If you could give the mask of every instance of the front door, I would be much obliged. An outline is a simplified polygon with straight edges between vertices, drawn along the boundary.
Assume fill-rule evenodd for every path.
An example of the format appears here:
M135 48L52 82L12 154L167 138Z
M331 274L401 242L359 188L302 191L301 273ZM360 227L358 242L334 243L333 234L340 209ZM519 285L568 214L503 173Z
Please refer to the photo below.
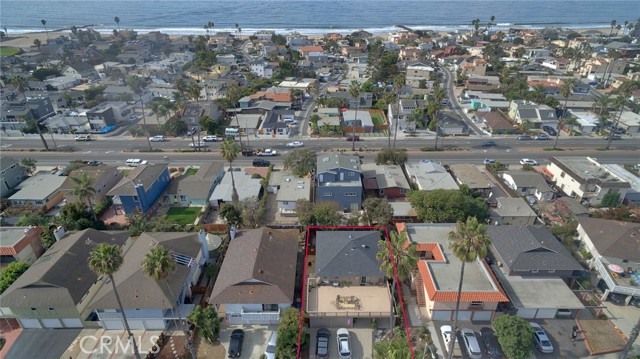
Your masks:
M362 276L360 280L360 285L362 286L366 285L366 277L364 276Z

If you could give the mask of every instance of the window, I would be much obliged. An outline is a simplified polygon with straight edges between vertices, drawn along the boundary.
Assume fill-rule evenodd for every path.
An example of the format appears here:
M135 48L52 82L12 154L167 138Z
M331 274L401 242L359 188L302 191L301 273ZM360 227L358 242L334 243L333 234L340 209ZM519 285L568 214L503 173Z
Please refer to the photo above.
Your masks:
M263 307L263 311L270 312L277 312L278 310L278 304L263 304L262 307Z
M549 270L548 273L555 273L555 270Z
M287 205L290 203L287 201L282 201L282 205Z
M348 172L349 176L353 176L356 174L353 172L349 172L349 174Z
M537 273L540 271L536 270L532 270L531 273Z
M481 301L472 301L470 304L471 307L481 307L483 306L483 302Z
M384 189L380 189L379 192L379 194L384 194Z
M327 193L323 193L323 196L326 197L331 197L334 195L330 192L325 192Z
M139 202L139 200L138 196L133 196L133 201L135 202Z
M356 195L356 193L354 192L347 192L346 191L345 196L350 197L355 197Z

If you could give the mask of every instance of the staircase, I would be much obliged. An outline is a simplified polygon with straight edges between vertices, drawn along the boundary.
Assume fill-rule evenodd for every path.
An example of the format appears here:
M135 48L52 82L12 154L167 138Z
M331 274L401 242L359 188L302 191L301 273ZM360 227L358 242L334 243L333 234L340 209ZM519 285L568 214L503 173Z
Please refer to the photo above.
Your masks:
M426 307L425 295L424 286L422 279L418 272L414 272L414 278L416 281L416 295L417 303L419 307Z

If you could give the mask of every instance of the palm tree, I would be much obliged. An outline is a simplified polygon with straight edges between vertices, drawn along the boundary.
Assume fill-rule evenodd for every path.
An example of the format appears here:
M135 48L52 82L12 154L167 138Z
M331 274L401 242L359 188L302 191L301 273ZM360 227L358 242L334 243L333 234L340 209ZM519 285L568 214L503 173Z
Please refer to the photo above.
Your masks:
M16 88L17 91L22 94L25 100L26 100L26 91L29 90L28 79L20 75L16 75L9 80L9 83Z
M161 245L155 245L145 256L142 262L142 268L147 276L157 281L163 281L172 297L174 295L167 280L168 275L176 270L176 263L171 252ZM180 326L183 330L192 358L196 359L197 355L187 328L182 318L179 307L179 303L172 303L172 309L175 308L177 313Z
M226 97L227 101L233 105L235 111L234 112L235 120L240 132L242 130L239 123L237 107L238 102L242 95L239 86L235 83L231 83L227 88ZM242 142L242 136L239 136L240 147L244 149ZM247 141L249 137L248 131L244 131L247 132Z
M42 142L45 149L45 151L49 151L48 143L47 143L45 138L44 138L40 124L37 120L33 119L26 119L26 115L21 115L20 117L22 121L26 122L28 126L34 126Z
M609 73L605 82L604 81L604 86L606 87L610 80L612 74L614 61L620 58L620 53L614 49L610 49L612 50L609 50L608 55L609 59L608 60L609 62L606 71L608 68L609 72ZM606 76L606 72L605 70L605 74Z
M577 78L569 78L563 80L560 89L560 93L564 98L565 100L563 112L561 119L558 124L558 127L556 132L556 136L553 148L555 150L559 139L560 131L563 127L563 122L565 121L567 114L567 107L568 99L573 92L578 82Z
M446 91L440 86L436 86L432 94L434 100L432 109L434 117L431 119L436 121L436 125L435 130L436 130L435 145L435 149L437 150L438 139L439 133L438 129L439 125L439 117L438 119L439 112L442 107L442 102L446 97Z
M615 28L617 22L615 19L611 21L610 25L611 27L609 37L611 37L613 32L614 27Z
M639 335L640 331L640 316L638 320L638 321L634 326L631 331L627 342L623 350L620 355L619 359L625 359L632 348L632 347L634 343L637 339Z
M385 273L386 277L392 279L392 286L391 291L393 299L395 303L395 291L397 286L396 277L401 282L410 278L412 272L416 270L418 258L415 243L411 243L405 247L405 244L408 242L407 233L404 231L399 234L394 231L390 233L389 244L385 239L378 242L379 252L375 255L380 264L380 269Z
M119 23L120 23L120 19L117 15L115 18L114 16L114 21L117 25L118 29L118 31L120 30Z
M144 104L143 100L142 95L146 86L145 80L140 77L136 76L130 76L127 80L129 86L133 92L139 96L142 112L143 119L143 123L145 128L145 135L148 143L149 151L152 151L151 143L150 141L148 129L146 121L146 117L144 108Z
M198 114L195 126L197 126L198 146L194 146L196 151L201 151L200 144L200 130L199 119L201 110L199 106L199 98L201 93L201 89L198 83L192 81L187 87L187 95L189 99L196 100L198 110ZM193 140L193 134L192 136L192 142Z
M463 281L465 266L466 263L475 261L479 257L484 259L491 241L489 236L486 233L486 224L479 223L476 217L470 217L464 222L458 220L455 231L449 232L450 247L454 255L462 262L459 281L458 288L452 333L452 337L456 339L458 330L457 326L458 314L460 304ZM448 350L448 358L452 359L455 340L451 340Z
M361 89L359 83L354 79L350 84L348 90L350 97L355 99L356 102L355 115L354 119L352 123L352 151L355 151L355 131L356 123L358 119L358 112L360 100Z
M238 144L232 139L226 138L221 146L221 154L224 160L229 161L229 170L231 174L232 184L232 201L235 205L238 202L239 198L235 184L234 176L234 172L232 166L233 161L236 159L240 151Z
M111 245L106 243L100 243L91 250L88 263L91 270L100 276L107 276L112 285L112 288L118 304L129 339L131 342L133 347L135 358L140 359L140 355L138 349L135 339L131 331L113 276L113 274L119 270L123 262L123 257L121 248L115 245Z
M94 179L88 176L87 172L83 172L81 177L74 176L70 177L74 185L74 187L72 191L72 195L77 196L83 203L87 203L89 208L93 215L95 221L97 221L97 217L92 204L91 198L97 193L95 188L93 187Z
M46 22L47 24L46 20L43 19L40 21L42 25L43 26L48 40L49 40L49 36L46 26Z
M627 98L629 94L627 93L625 94L621 93L614 99L613 104L614 108L618 108L619 110L618 116L613 126L613 129L617 129L623 112L626 104ZM614 137L613 135L613 131L611 131L608 137L606 147L605 145L605 150L609 150L612 141Z

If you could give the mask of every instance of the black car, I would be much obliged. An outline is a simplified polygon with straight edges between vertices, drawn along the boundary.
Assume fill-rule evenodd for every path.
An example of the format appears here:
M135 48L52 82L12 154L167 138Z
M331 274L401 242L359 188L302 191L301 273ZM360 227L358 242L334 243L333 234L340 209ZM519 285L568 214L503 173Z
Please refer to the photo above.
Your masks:
M616 305L625 305L627 297L628 296L617 293L610 293L607 299L607 300Z
M484 327L480 329L481 336L483 339L485 346L484 350L485 354L491 358L502 358L502 351L494 332L491 328Z
M557 131L552 127L548 126L543 126L543 131L544 131L551 136L555 136L557 135Z
M629 305L632 305L638 308L640 308L640 296L633 296L629 303Z
M242 329L237 329L232 332L229 345L228 356L230 358L238 358L241 356L243 339L244 337L244 333Z
M254 159L253 162L253 166L256 167L269 167L271 164L271 162L263 159Z
M487 140L489 141L483 141L481 144L482 147L490 147L497 146L496 142L491 140Z
M329 358L329 353L330 333L328 329L322 328L318 330L316 337L316 358Z

